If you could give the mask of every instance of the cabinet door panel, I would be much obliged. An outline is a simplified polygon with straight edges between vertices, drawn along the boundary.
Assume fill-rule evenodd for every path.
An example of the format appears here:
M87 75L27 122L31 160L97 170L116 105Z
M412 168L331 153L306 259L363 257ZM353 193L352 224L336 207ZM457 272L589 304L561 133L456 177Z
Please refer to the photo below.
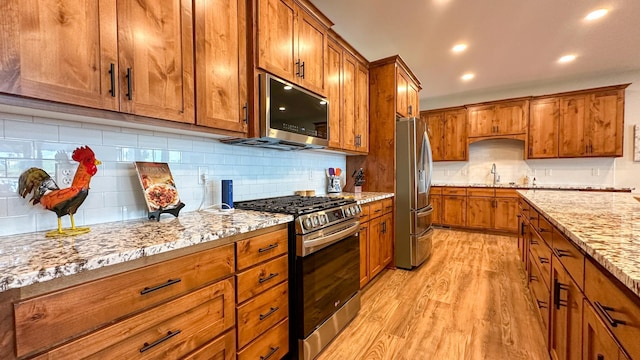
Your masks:
M442 211L442 196L440 195L431 195L430 198L430 202L433 208L432 217L433 224L439 225L442 224L442 219L441 215Z
M466 202L467 204L467 227L488 229L492 228L494 213L494 198L490 197L468 197Z
M624 100L620 93L622 90L613 90L605 92L600 92L592 95L590 99L590 119L589 123L590 125L589 150L588 152L590 156L622 156L623 152L622 148Z
M583 347L583 359L592 360L618 360L621 352L613 337L608 331L606 327L598 317L595 312L594 308L585 299L584 304L584 308ZM624 359L624 357L619 358Z
M444 160L455 160L464 161L468 160L467 147L468 138L467 133L467 123L466 118L467 114L466 110L458 110L445 113L444 143L445 143L443 154Z
M552 282L551 295L552 299L551 310L550 342L549 347L554 359L561 360L573 359L578 360L582 358L582 317L583 297L581 291L569 276L560 263L557 257L553 257L552 264Z
M586 108L587 99L585 95L580 96L566 97L561 99L561 115L559 125L559 157L575 157L583 155L586 151L585 135L587 135L585 126Z
M442 195L442 221L443 225L446 225L462 227L466 226L466 196L448 196Z
M356 150L355 128L356 116L356 72L357 66L355 58L346 52L344 52L343 55L343 100L342 105L343 111L342 115L344 138L344 148L348 150Z
M245 119L248 109L244 108L247 102L246 32L245 34L246 10L245 0L219 0L213 1L195 0L195 33L197 84L197 124L243 133L247 131L247 125Z
M505 230L514 233L518 231L518 220L517 216L518 212L518 198L503 198L497 197L496 200L495 214L494 227L497 230Z
M380 218L382 223L381 248L382 267L384 267L389 264L390 264L393 258L394 227L393 220L393 213L387 213Z
M558 125L560 117L560 99L557 98L533 100L530 106L528 158L553 158L558 156Z
M496 120L495 124L497 133L502 134L522 134L526 133L528 113L528 101L524 101L522 102L502 104L496 106Z
M493 106L482 106L478 107L470 107L468 111L469 128L468 132L468 136L471 137L486 136L493 135L494 131L495 107Z
M407 110L408 116L413 117L418 116L419 112L419 105L418 90L415 85L409 81L407 89L407 103L408 108Z
M381 272L383 267L382 263L383 251L381 244L382 223L380 217L374 219L369 222L369 279L373 279L377 274Z
M294 24L295 14L294 5L292 0L259 0L258 9L258 66L273 73L278 76L291 81L295 81L294 58Z
M355 133L358 137L358 145L357 150L363 152L368 152L369 148L369 141L368 143L369 135L369 73L367 68L363 64L358 63L356 75L356 89L355 93L356 99Z
M5 0L0 6L0 11L3 15L0 24L3 30L3 40L0 46L0 91L25 96L103 109L118 110L118 99L110 94L111 89L117 97L117 75L118 70L117 51L116 4L115 0L68 1L42 0ZM112 64L115 78L112 86L110 72Z
M444 127L444 113L440 112L434 113L426 112L421 113L421 118L426 119L427 131L432 151L433 161L439 161L444 160L444 148L445 144L444 139L445 134Z
M118 37L121 84L120 91L121 110L139 115L184 122L194 123L193 84L193 37L191 12L192 4L187 0L158 1L118 0L117 4L118 14Z
M396 97L396 113L403 117L408 117L408 93L407 95L408 87L408 80L404 72L397 68L396 84L397 82Z
M298 59L300 62L300 69L299 82L306 88L320 94L324 94L324 64L326 37L326 31L321 24L303 10L299 9L297 21L297 41Z
M327 46L326 81L325 87L327 98L329 102L329 147L338 148L342 148L344 132L342 125L344 122L342 118L342 109L343 107L341 103L342 99L342 56L343 52L339 44L332 40L329 40Z

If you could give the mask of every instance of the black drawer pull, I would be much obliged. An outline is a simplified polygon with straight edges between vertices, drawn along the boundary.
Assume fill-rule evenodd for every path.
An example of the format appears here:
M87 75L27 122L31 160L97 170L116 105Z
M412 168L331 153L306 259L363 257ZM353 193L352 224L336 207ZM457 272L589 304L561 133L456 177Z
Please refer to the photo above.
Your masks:
M152 292L171 285L181 282L181 281L180 277L176 279L170 279L166 282L162 284L151 287L146 287L139 293L142 295Z
M528 219L532 220L536 220L539 218L537 217L531 217Z
M260 356L260 360L266 360L270 358L272 356L278 351L280 347L270 347L270 350L268 354L264 356Z
M597 354L597 360L605 360L605 359L604 355L600 354Z
M609 324L613 327L617 327L618 324L625 325L626 325L626 321L616 319L612 318L608 311L615 311L615 309L611 307L605 306L598 302L599 301L594 301L595 306L604 317Z
M260 320L264 320L265 319L274 313L278 310L279 310L279 307L271 307L269 311L268 312L264 314L260 314L259 316Z
M259 248L258 251L260 253L265 252L272 249L276 248L280 245L277 243L273 244L272 244L264 248Z
M547 258L538 256L539 262L542 264L549 263L549 259Z
M545 229L546 228L539 228L539 232L541 233L546 232L550 231Z
M530 239L530 241L529 241L531 245L537 245L538 243L536 240Z
M132 70L131 68L127 68L126 74L127 84L127 92L126 96L128 100L132 100Z
M537 305L540 308L547 308L547 303L544 301L536 299Z
M556 279L554 279L554 299L553 299L556 309L560 309L561 306L567 306L568 302L567 300L562 300L560 297L560 291L563 290L568 290L569 288L568 286L560 282Z
M538 280L537 276L533 275L530 275L529 279L530 283L532 281L538 281Z
M115 75L116 77L115 70L115 65L116 64L112 63L110 65L109 75L110 73L110 81L111 87L109 91L112 97L115 97L115 91L116 93L115 86Z
M553 250L556 256L560 258L561 257L571 257L571 252L569 251L556 248L553 249Z
M169 339L181 333L181 330L177 330L175 331L168 331L166 336L153 342L151 344L144 342L143 347L139 350L141 354L142 353L152 348Z
M262 278L263 277L259 278L259 283L261 284L279 275L279 273L272 273L266 277Z

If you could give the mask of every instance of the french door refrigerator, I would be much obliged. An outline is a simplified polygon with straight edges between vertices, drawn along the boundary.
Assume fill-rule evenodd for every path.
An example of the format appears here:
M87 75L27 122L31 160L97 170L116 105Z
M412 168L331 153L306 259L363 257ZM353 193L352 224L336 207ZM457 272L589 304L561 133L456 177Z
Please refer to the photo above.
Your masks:
M416 118L398 118L396 125L396 193L395 198L396 206L395 241L395 265L400 268L411 269L420 265L430 256L432 244L432 207L429 201L429 193L432 175L432 154L425 124Z

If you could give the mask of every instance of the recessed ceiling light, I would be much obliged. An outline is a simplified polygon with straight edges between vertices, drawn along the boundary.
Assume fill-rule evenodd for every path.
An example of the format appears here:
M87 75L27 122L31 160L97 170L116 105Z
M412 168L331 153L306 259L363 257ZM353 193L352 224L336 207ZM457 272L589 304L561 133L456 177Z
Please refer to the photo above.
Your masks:
M452 49L453 52L457 52L458 53L463 51L467 48L467 44L461 43L460 44L456 44Z
M608 10L606 9L599 9L589 13L585 18L585 20L591 21L602 17L606 15L608 12Z
M462 75L461 79L465 81L467 81L473 79L475 76L475 74L471 73L467 73L463 75Z
M575 60L576 59L576 55L570 54L571 55L566 55L559 58L558 62L563 63L567 63Z

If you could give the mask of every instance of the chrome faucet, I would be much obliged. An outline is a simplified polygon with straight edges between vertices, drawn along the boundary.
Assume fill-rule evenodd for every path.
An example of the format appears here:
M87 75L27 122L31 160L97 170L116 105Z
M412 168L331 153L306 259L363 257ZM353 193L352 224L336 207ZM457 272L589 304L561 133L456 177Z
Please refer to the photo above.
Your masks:
M496 181L497 175L496 167L495 163L493 163L491 169L490 173L493 174L493 183L494 187L496 185Z

